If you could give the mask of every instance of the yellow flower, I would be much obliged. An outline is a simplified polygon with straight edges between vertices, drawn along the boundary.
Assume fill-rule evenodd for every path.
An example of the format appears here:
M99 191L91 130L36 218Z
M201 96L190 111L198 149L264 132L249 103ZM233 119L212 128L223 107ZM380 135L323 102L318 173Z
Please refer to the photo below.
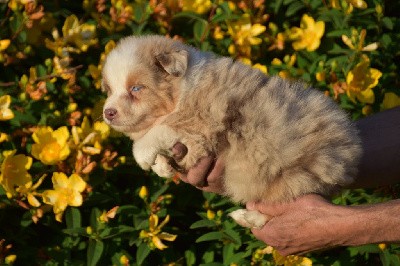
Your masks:
M221 29L221 27L217 26L214 30L213 34L213 38L217 40L222 40L224 37L224 33Z
M207 212L207 217L209 220L213 220L215 217L215 212L210 209L208 209Z
M253 65L253 68L259 69L260 71L266 74L268 73L268 71L267 66L257 63Z
M282 65L282 61L278 58L273 58L272 62L271 60L271 65L276 65L274 66Z
M365 36L366 38L366 30L362 29L360 33L355 29L352 29L352 32L351 37L345 36L347 35L342 35L342 41L351 49L357 51L373 51L377 49L379 45L375 42L368 45L364 46Z
M84 52L91 46L97 44L98 40L96 37L96 26L87 23L81 24L78 19L75 15L70 15L72 16L67 17L62 28L63 37L60 36L58 30L54 29L52 34L54 41L48 40L50 39L45 39L45 43L47 48L54 51L57 56L63 57L67 57L69 52L77 53ZM68 46L71 44L75 46L75 47Z
M105 46L105 50L100 56L100 60L98 65L97 66L93 65L89 65L88 70L90 74L94 81L94 86L98 89L102 88L101 87L101 73L105 59L109 52L114 48L115 48L116 44L113 40L110 40Z
M139 196L142 200L143 199L147 198L149 193L147 188L146 186L142 186L139 191Z
M400 106L400 96L399 96L392 92L387 92L389 93L385 93L381 108L383 110L390 109L395 107Z
M295 41L292 43L293 49L298 50L306 49L308 51L315 51L320 45L320 41L324 33L325 27L325 23L322 21L315 22L315 20L311 17L306 14L305 13L302 17L300 24L300 28L296 27L292 27L290 33L290 38Z
M15 254L9 254L11 255L7 255L4 260L4 261L6 264L7 265L11 265L16 261L17 257Z
M162 229L169 220L169 215L167 215L164 221L159 224L158 225L159 219L159 217L155 214L151 214L149 218L149 231L142 230L140 233L140 238L146 239L148 241L152 241L149 243L151 243L157 248L161 250L162 250L168 247L166 245L162 243L162 240L169 241L173 241L175 240L177 236L164 232L161 231Z
M357 97L360 102L372 104L375 100L375 96L372 89L377 85L382 74L379 70L369 67L370 62L368 57L364 56L360 59L363 60L359 63L347 74L346 79L347 86L346 91L349 98L355 103Z
M182 0L182 10L185 11L189 11L200 14L203 14L207 12L211 9L212 5L212 2L209 0Z
M44 191L42 195L44 204L45 203L53 206L53 212L55 213L55 217L57 221L61 222L63 213L67 206L73 206L77 207L82 205L83 199L81 194L85 189L86 183L80 176L76 174L72 174L69 178L63 173L54 172L52 177L52 181L54 190L48 190Z
M129 265L129 259L126 255L122 255L119 260L119 262L123 265Z
M362 109L362 114L366 116L372 114L373 111L371 105L365 105Z
M367 3L363 0L347 0L343 1L337 0L331 0L331 7L335 9L344 10L344 11L346 14L350 14L353 10L355 6L355 8L363 9L367 8Z
M4 121L9 120L14 118L14 114L12 110L10 109L9 108L11 102L11 98L10 95L4 95L0 97L0 121Z
M100 153L102 148L101 145L101 141L107 138L110 132L109 126L104 122L96 121L92 127L90 123L88 118L85 116L80 127L76 126L73 126L71 132L72 132L73 142L77 149L82 149L82 151L88 154L92 155Z
M68 42L75 44L80 50L84 52L87 51L88 47L92 45L97 44L98 41L96 37L96 26L84 23L85 24L80 24L78 18L74 15L70 15L72 16L67 17L64 23L62 30L64 38L66 38Z
M0 52L6 50L10 44L10 40L8 39L3 39L5 40L0 40Z
M7 141L11 140L10 139L10 136L5 133L1 132L0 133L0 143Z
M98 217L99 222L104 223L108 222L109 220L115 218L117 212L119 208L119 206L116 206L114 207L108 211L103 211L99 218Z
M320 71L318 72L317 72L315 76L316 76L316 80L320 82L323 81L325 81L326 77L326 73L324 71Z
M364 9L367 8L367 3L363 0L346 0L348 3L355 7L360 9Z
M28 156L21 154L15 155L16 150L11 151L6 151L2 153L5 157L2 163L1 168L0 179L0 183L6 192L8 197L12 198L16 193L15 187L23 186L32 181L32 177L28 172L32 164L32 158Z
M39 160L43 163L49 165L53 165L60 161L65 160L68 156L70 154L70 150L67 142L69 138L69 132L66 126L64 126L54 131L51 127L45 127L41 128L34 133L32 137L35 142L32 146L32 150L31 152L34 157Z
M250 16L248 14L244 14L241 19L235 22L228 22L228 32L232 37L234 41L235 45L242 54L250 58L251 48L252 45L258 45L262 42L261 38L257 37L266 30L266 27L260 24L256 23L257 24L252 24L250 20Z
M41 205L37 198L34 196L36 196L40 195L36 192L36 190L42 183L46 175L43 175L34 185L32 181L27 182L27 183L16 188L16 190L20 195L25 197L30 205L34 207L38 207Z
M276 250L273 250L272 253L276 265L293 266L311 266L312 264L312 262L310 258L299 256L294 255L284 256L280 255Z

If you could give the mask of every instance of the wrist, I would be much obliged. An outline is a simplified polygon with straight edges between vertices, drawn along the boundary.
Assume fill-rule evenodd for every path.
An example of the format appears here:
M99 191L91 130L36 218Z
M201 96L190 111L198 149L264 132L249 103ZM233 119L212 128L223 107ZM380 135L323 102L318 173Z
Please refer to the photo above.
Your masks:
M332 239L337 240L335 245L352 246L374 243L394 242L399 240L400 234L397 230L400 224L399 209L400 200L364 206L335 206L334 219L332 219L331 228Z

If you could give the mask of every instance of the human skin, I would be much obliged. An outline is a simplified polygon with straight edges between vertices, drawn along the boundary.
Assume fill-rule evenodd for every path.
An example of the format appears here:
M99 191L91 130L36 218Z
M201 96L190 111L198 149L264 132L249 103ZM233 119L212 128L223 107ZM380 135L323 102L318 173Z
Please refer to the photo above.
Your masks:
M319 195L310 194L301 197L291 203L278 204L248 203L246 207L251 210L257 210L272 217L264 227L259 230L252 228L252 232L256 238L274 247L281 255L300 254L311 251L330 248L338 246L352 246L370 243L385 243L400 242L400 236L400 200L394 200L384 203L370 205L350 206L333 205Z
M320 196L311 194L303 196L291 202L283 204L269 204L252 202L247 204L248 209L255 209L273 218L260 230L255 229L251 230L257 238L276 248L281 255L296 254L338 246L350 246L370 243L393 242L400 242L400 200L393 200L386 203L356 206L341 206L332 204ZM351 188L366 188L389 185L400 182L400 108L395 108L360 120L356 122L362 142L363 154L359 166L359 172ZM202 184L198 188L203 190L222 194L224 190L221 176L223 175L224 167L223 159L211 156L200 159L197 165L180 176L183 181L192 184ZM183 144L178 143L172 149L178 161L184 154Z

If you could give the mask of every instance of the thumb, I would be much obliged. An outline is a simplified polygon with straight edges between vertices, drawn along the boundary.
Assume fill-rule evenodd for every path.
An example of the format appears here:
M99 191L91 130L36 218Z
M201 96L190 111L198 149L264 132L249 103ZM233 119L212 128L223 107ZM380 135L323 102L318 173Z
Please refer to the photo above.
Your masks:
M255 202L248 202L245 207L249 210L256 210L264 214L272 216L278 216L286 212L289 207L287 203L273 203Z

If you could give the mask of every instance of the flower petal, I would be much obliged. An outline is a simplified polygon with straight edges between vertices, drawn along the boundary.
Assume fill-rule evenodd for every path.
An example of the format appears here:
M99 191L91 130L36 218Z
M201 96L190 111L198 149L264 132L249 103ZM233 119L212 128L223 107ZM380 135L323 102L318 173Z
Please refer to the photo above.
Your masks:
M0 97L0 109L5 109L9 108L9 106L11 102L11 96L9 95L4 95Z
M66 126L63 126L54 131L52 135L57 141L60 145L60 146L64 146L67 141L69 137L69 132Z
M371 104L374 103L375 99L375 97L374 93L372 89L368 89L361 91L358 95L357 93L357 98L360 102L365 103Z
M385 93L384 98L382 104L382 109L388 109L393 108L399 106L400 106L400 96L399 96L392 92L387 92L389 93Z
M170 234L165 232L162 232L158 235L161 240L172 241L174 241L176 239L177 235Z
M13 119L14 118L14 114L12 110L10 109L0 109L0 121L4 121Z
M83 200L82 195L78 192L75 191L68 195L68 200L67 204L70 206L72 206L77 207L82 205Z
M86 187L86 183L80 176L76 174L72 174L69 179L68 182L68 187L74 190L79 192L83 192L84 191Z
M39 207L41 205L39 201L30 193L29 195L28 193L27 199L29 204L34 207Z
M54 189L67 188L69 185L68 177L63 173L61 172L54 172L52 178L53 185Z
M47 190L42 193L42 198L44 203L47 204L51 205L55 205L58 200L59 196L59 193L57 191L53 190Z
M153 244L160 250L163 250L164 249L168 247L164 244L162 242L157 236L153 236L152 239Z

